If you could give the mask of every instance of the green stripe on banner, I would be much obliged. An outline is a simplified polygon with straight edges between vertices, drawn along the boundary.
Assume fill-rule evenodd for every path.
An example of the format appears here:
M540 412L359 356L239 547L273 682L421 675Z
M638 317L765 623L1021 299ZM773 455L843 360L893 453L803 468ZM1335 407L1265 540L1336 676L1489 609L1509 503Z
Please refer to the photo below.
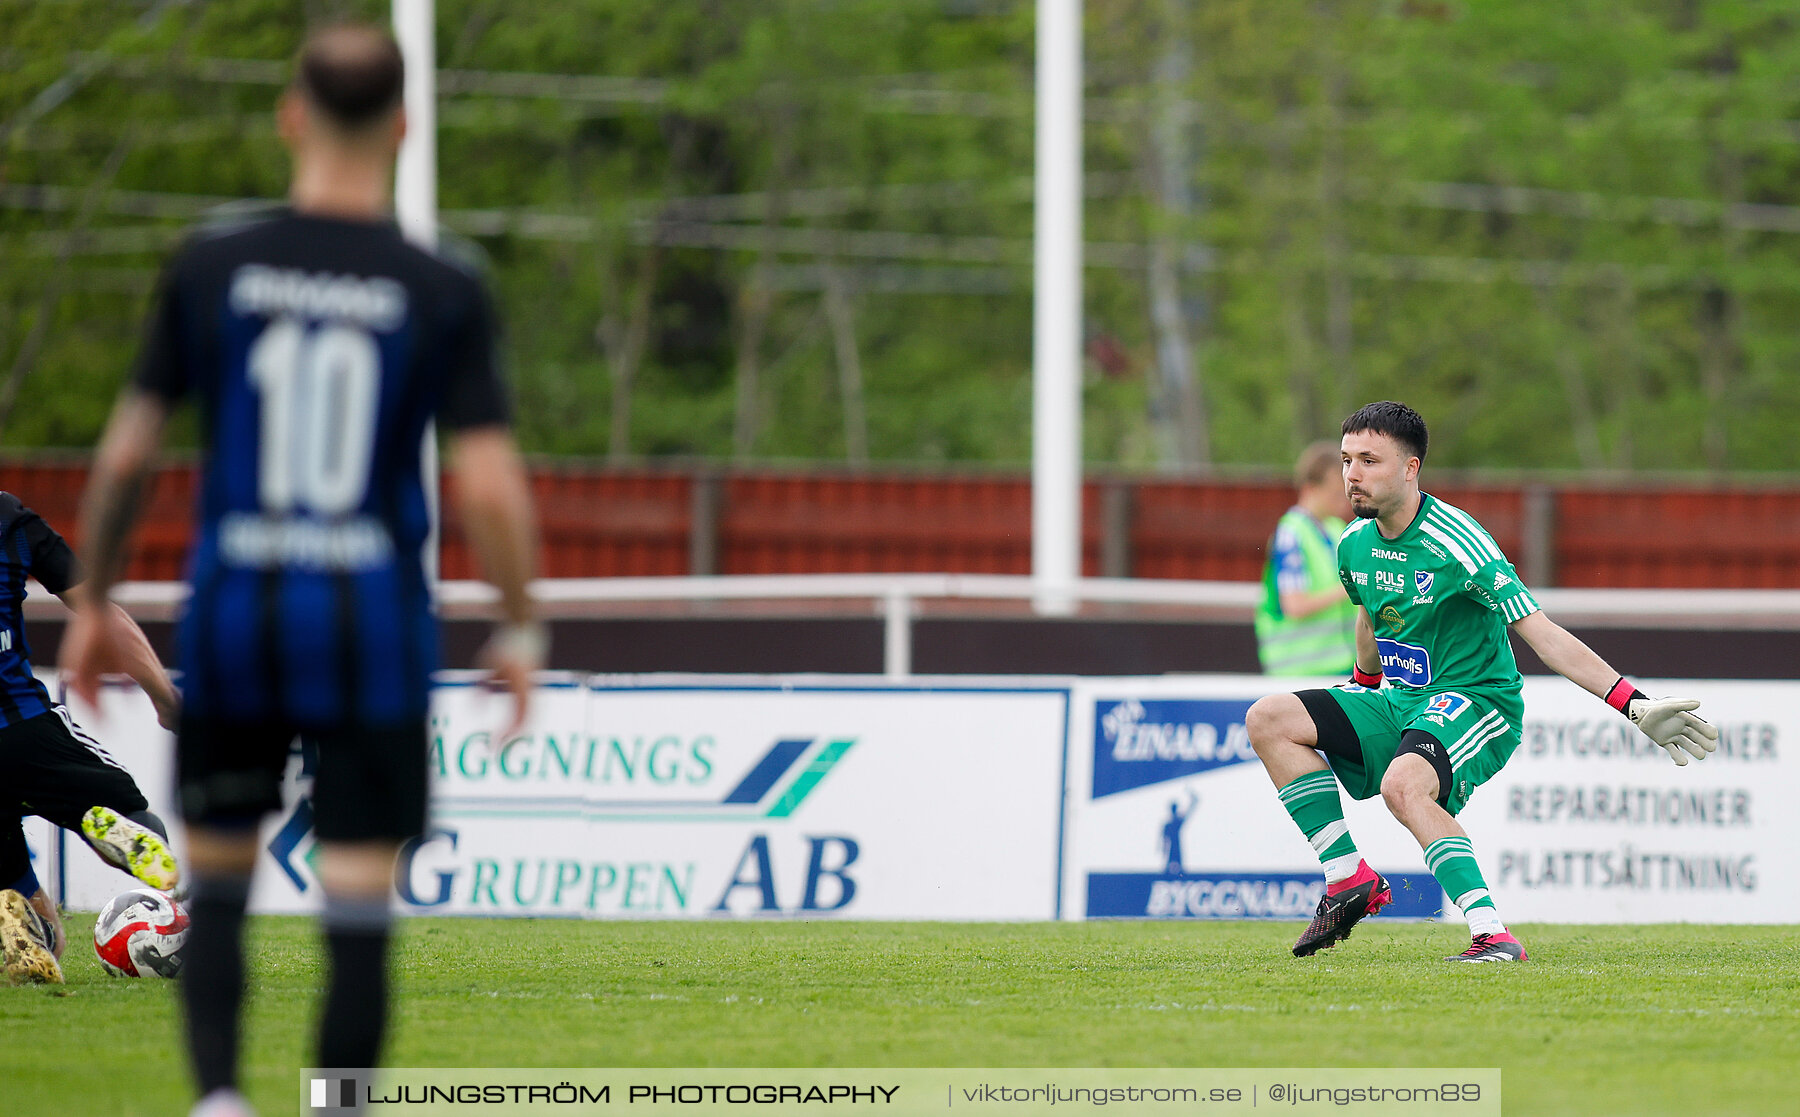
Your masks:
M766 816L772 818L783 818L791 815L831 769L855 743L854 739L829 742L789 786L771 807Z

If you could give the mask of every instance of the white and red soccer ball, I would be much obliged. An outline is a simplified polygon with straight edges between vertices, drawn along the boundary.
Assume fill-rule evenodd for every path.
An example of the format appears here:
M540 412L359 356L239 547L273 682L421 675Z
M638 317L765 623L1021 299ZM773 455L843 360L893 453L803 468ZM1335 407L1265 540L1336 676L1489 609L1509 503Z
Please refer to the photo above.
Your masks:
M188 914L168 894L148 888L137 888L122 893L109 900L94 923L95 950L108 974L121 977L177 977L183 962L182 949L187 938L189 922Z

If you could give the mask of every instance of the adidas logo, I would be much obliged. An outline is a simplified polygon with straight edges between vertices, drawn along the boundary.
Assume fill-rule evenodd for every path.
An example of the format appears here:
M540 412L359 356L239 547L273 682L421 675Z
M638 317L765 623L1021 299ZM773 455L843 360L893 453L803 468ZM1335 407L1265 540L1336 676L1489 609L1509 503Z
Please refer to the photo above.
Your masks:
M1435 755L1436 747L1434 743L1429 741L1420 741L1417 746L1420 752L1428 756Z
M1497 572L1494 582L1494 589L1497 591L1508 585L1512 584L1512 580L1503 572Z

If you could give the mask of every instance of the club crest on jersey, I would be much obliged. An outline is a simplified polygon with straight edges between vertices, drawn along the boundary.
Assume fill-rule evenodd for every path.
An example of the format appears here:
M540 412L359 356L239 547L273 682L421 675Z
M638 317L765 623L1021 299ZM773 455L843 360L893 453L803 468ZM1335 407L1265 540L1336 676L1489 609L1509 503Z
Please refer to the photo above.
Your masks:
M1415 571L1413 576L1416 589L1419 595L1429 594L1434 581L1435 573L1428 571Z
M1446 692L1433 697L1425 708L1427 715L1440 715L1447 720L1455 720L1471 703L1465 696L1452 692Z

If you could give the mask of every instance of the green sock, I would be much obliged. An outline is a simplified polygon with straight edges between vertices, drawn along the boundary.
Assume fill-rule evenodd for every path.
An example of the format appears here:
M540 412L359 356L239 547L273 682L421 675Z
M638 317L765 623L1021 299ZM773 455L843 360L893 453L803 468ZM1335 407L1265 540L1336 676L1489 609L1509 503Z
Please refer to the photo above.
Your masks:
M1425 848L1425 859L1427 867L1444 889L1446 894L1464 914L1474 934L1503 932L1505 928L1474 856L1470 841L1466 836L1454 835L1433 841Z
M1337 782L1329 770L1321 770L1298 777L1280 788L1277 793L1285 808L1312 845L1324 866L1327 883L1333 883L1352 878L1361 859L1344 818Z

